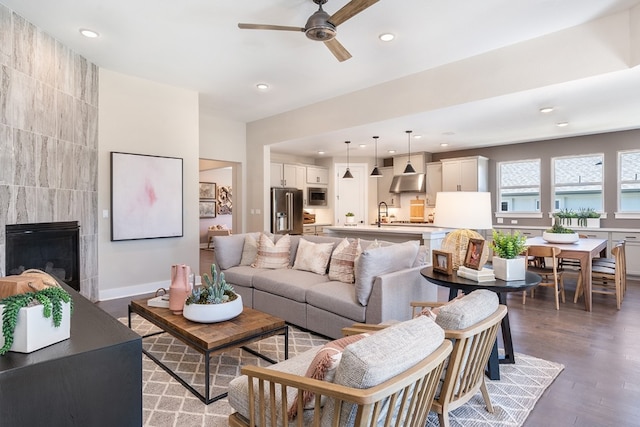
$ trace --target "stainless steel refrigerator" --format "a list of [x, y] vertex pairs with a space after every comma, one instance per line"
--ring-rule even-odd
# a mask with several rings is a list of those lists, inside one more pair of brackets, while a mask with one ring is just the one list
[[303, 191], [295, 188], [271, 188], [271, 232], [275, 234], [302, 234], [303, 230]]

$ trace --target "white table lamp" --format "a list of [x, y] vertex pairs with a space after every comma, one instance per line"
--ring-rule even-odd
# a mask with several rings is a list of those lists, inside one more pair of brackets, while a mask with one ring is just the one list
[[[491, 206], [491, 197], [489, 192], [438, 192], [436, 196], [435, 214], [434, 225], [443, 228], [455, 228], [456, 230], [447, 234], [442, 243], [441, 250], [452, 253], [452, 259], [453, 269], [457, 270], [460, 265], [464, 265], [465, 256], [470, 238], [485, 240], [476, 230], [492, 229]], [[485, 244], [481, 255], [480, 266], [484, 265], [488, 259], [489, 247]]]

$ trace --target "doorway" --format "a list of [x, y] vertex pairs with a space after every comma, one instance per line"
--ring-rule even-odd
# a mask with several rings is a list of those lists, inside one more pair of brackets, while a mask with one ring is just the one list
[[334, 225], [345, 225], [345, 215], [348, 211], [354, 213], [356, 223], [368, 224], [368, 212], [367, 208], [368, 198], [367, 164], [350, 164], [349, 168], [354, 178], [342, 178], [347, 168], [347, 164], [336, 164], [335, 167], [336, 172], [335, 187], [336, 200], [334, 214]]

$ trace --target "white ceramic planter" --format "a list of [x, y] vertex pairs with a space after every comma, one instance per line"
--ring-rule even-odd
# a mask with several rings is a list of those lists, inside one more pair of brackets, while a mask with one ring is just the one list
[[600, 218], [587, 218], [587, 221], [586, 228], [600, 228]]
[[345, 219], [345, 223], [350, 224], [356, 223], [355, 222], [355, 216], [346, 216]]
[[[70, 319], [71, 311], [69, 303], [63, 303], [63, 311], [60, 326], [54, 327], [53, 317], [45, 318], [43, 315], [43, 305], [37, 305], [30, 307], [22, 308], [19, 313], [14, 334], [14, 341], [9, 351], [24, 353], [30, 353], [40, 349], [64, 340], [70, 338]], [[0, 347], [4, 346], [4, 336], [0, 334]], [[4, 305], [0, 305], [0, 319], [4, 310]], [[0, 321], [0, 333], [3, 326]]]
[[511, 259], [507, 259], [493, 256], [492, 261], [495, 278], [507, 281], [525, 280], [526, 271], [526, 261], [525, 257], [518, 257]]
[[565, 244], [577, 242], [579, 238], [579, 233], [551, 233], [544, 231], [542, 238], [546, 241], [550, 243], [563, 243]]
[[218, 304], [185, 304], [183, 311], [183, 316], [189, 320], [200, 323], [214, 323], [229, 320], [241, 314], [243, 310], [242, 300], [240, 295], [236, 293], [237, 297], [235, 300], [226, 303]]

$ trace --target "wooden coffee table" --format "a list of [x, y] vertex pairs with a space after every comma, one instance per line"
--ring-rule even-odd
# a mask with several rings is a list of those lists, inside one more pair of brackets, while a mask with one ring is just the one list
[[205, 391], [204, 395], [197, 390], [143, 347], [143, 352], [151, 359], [196, 396], [205, 404], [211, 403], [227, 396], [226, 392], [213, 397], [210, 396], [210, 356], [231, 349], [239, 347], [271, 363], [278, 363], [272, 359], [244, 346], [250, 343], [258, 341], [274, 335], [284, 335], [284, 357], [288, 359], [288, 327], [284, 320], [250, 308], [245, 307], [240, 315], [228, 321], [210, 324], [192, 322], [181, 315], [175, 315], [167, 308], [151, 307], [147, 305], [148, 299], [130, 301], [128, 313], [128, 325], [131, 329], [131, 313], [137, 314], [162, 330], [142, 337], [144, 338], [164, 333], [168, 333], [204, 355], [205, 375]]

